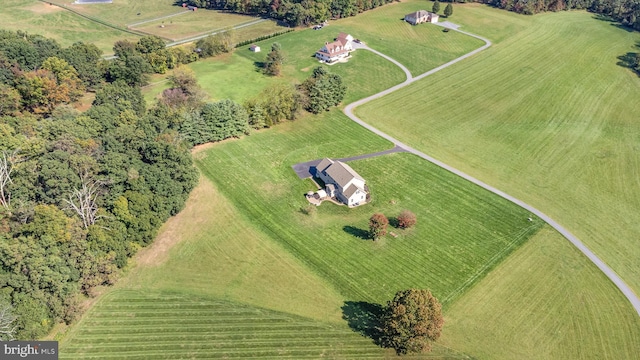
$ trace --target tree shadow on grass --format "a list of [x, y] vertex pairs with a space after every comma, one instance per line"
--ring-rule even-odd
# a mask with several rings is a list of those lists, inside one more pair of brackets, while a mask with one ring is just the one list
[[360, 301], [346, 301], [341, 308], [343, 314], [342, 318], [347, 321], [348, 326], [354, 331], [373, 340], [376, 345], [383, 346], [383, 336], [382, 336], [380, 320], [385, 308], [379, 304]]
[[370, 240], [369, 232], [365, 230], [350, 226], [349, 227], [348, 225], [343, 227], [343, 230], [347, 233], [363, 240]]
[[640, 53], [631, 52], [627, 52], [626, 54], [618, 56], [618, 60], [617, 65], [627, 68], [633, 71], [636, 75], [640, 76]]
[[264, 71], [265, 63], [266, 62], [260, 61], [255, 61], [254, 64], [256, 73], [257, 72], [262, 73]]

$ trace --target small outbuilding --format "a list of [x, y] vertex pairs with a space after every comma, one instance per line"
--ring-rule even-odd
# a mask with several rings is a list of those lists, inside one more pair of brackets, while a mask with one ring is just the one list
[[256, 53], [261, 51], [261, 49], [258, 45], [254, 44], [252, 44], [249, 49], [251, 50], [249, 51], [255, 52], [256, 52]]

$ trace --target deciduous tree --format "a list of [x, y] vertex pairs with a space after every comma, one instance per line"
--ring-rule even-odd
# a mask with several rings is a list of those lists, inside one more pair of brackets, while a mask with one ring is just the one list
[[387, 218], [384, 214], [380, 213], [376, 213], [371, 216], [369, 223], [369, 236], [375, 241], [379, 239], [382, 236], [386, 235], [388, 223], [389, 223]]
[[383, 344], [388, 347], [394, 348], [398, 354], [417, 353], [430, 351], [432, 342], [436, 341], [440, 336], [444, 322], [442, 312], [441, 305], [429, 290], [410, 289], [397, 292], [392, 301], [388, 302], [382, 320]]
[[397, 219], [398, 221], [398, 226], [401, 228], [409, 228], [415, 225], [417, 221], [416, 215], [412, 212], [408, 210], [403, 210], [399, 215]]

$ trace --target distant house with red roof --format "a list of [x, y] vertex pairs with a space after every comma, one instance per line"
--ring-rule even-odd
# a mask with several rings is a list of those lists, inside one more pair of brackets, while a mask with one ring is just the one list
[[315, 57], [322, 61], [329, 63], [333, 63], [340, 60], [348, 57], [353, 49], [352, 43], [354, 39], [351, 35], [344, 33], [340, 33], [336, 39], [332, 42], [327, 42], [321, 49], [316, 52]]

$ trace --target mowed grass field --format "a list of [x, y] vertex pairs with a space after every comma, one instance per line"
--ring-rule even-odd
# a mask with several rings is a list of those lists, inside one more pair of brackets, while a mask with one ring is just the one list
[[69, 46], [78, 41], [96, 44], [106, 55], [112, 53], [113, 43], [119, 40], [126, 39], [137, 42], [138, 36], [105, 26], [86, 19], [54, 5], [50, 5], [39, 1], [33, 0], [20, 1], [16, 0], [4, 0], [2, 4], [2, 11], [0, 11], [0, 28], [13, 31], [21, 30], [31, 34], [39, 34], [56, 40], [63, 46]]
[[[259, 20], [260, 18], [237, 14], [202, 9], [195, 12], [189, 11], [174, 17], [143, 23], [144, 24], [130, 26], [131, 29], [173, 40], [175, 41], [195, 36], [213, 32], [220, 31], [239, 25]], [[265, 36], [265, 33], [260, 34]]]
[[506, 359], [633, 359], [637, 357], [640, 346], [640, 318], [617, 288], [575, 248], [549, 227], [545, 227], [512, 255], [498, 268], [462, 297], [446, 312], [442, 343], [476, 358]]
[[[501, 213], [503, 206], [488, 209], [477, 199], [457, 191], [452, 202], [444, 188], [454, 188], [462, 180], [454, 178], [429, 186], [435, 176], [408, 165], [401, 158], [414, 159], [406, 154], [352, 163], [369, 180], [376, 200], [356, 214], [326, 203], [312, 217], [299, 213], [300, 199], [311, 184], [295, 178], [286, 162], [311, 154], [315, 156], [323, 147], [334, 145], [337, 157], [351, 151], [372, 151], [386, 145], [377, 138], [366, 135], [358, 143], [339, 133], [333, 142], [325, 138], [304, 146], [312, 134], [326, 134], [332, 128], [341, 127], [353, 134], [365, 135], [345, 119], [326, 116], [322, 119], [305, 119], [244, 138], [210, 146], [197, 155], [201, 164], [209, 164], [212, 156], [234, 166], [208, 168], [226, 181], [213, 183], [205, 177], [191, 195], [184, 211], [167, 222], [153, 245], [139, 254], [136, 266], [73, 327], [61, 342], [61, 359], [115, 358], [120, 359], [221, 358], [393, 358], [393, 352], [380, 350], [372, 341], [349, 328], [346, 318], [359, 298], [352, 292], [385, 293], [402, 286], [395, 281], [416, 274], [414, 286], [431, 286], [459, 276], [459, 266], [451, 263], [440, 270], [442, 264], [469, 256], [476, 262], [489, 244], [506, 243], [498, 234], [481, 231], [464, 234], [469, 225], [482, 229], [510, 218], [533, 226], [515, 213]], [[503, 262], [486, 262], [488, 275], [467, 291], [453, 292], [458, 299], [446, 303], [444, 336], [427, 358], [513, 358], [513, 353], [525, 358], [602, 358], [633, 359], [640, 339], [639, 320], [625, 299], [587, 260], [557, 234], [543, 226], [530, 240], [511, 238], [525, 243]], [[357, 237], [371, 211], [382, 210], [390, 214], [406, 206], [420, 214], [417, 227], [394, 238], [387, 236], [376, 244]], [[297, 226], [306, 233], [315, 231], [316, 235], [301, 235], [296, 244], [324, 253], [325, 266], [347, 270], [354, 287], [345, 290], [333, 276], [328, 276], [304, 255], [308, 250], [294, 251], [281, 230]], [[419, 173], [421, 187], [406, 191], [406, 181]], [[247, 189], [239, 183], [236, 168], [248, 183], [259, 182], [262, 186]], [[448, 220], [476, 219], [475, 223], [443, 226]], [[268, 157], [275, 152], [287, 153], [280, 162]], [[383, 264], [379, 263], [392, 251], [399, 255]], [[347, 260], [351, 247], [363, 253]], [[485, 244], [473, 243], [479, 235], [485, 236]], [[386, 186], [379, 184], [381, 178], [393, 178]], [[433, 230], [442, 233], [441, 237], [429, 236]], [[279, 186], [300, 187], [293, 192]], [[461, 283], [445, 285], [460, 288]], [[421, 255], [425, 261], [412, 260]]]
[[[640, 163], [638, 153], [640, 77], [617, 65], [617, 56], [633, 50], [640, 39], [640, 34], [624, 31], [585, 12], [558, 12], [530, 17], [528, 26], [480, 54], [384, 98], [357, 109], [358, 115], [369, 123], [421, 150], [537, 207], [568, 228], [620, 275], [636, 292], [640, 294], [640, 248], [637, 243], [640, 236]], [[476, 6], [455, 8], [468, 21], [473, 22]], [[514, 15], [514, 23], [520, 24], [523, 18]], [[478, 33], [482, 34], [481, 26], [475, 25]], [[411, 108], [411, 113], [397, 110]]]

